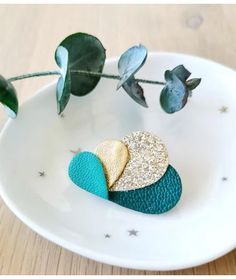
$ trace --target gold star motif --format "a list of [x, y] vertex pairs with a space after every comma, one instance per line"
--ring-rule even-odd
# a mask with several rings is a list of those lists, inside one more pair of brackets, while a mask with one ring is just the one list
[[41, 177], [45, 176], [45, 172], [43, 171], [39, 171], [38, 173], [40, 177]]
[[138, 231], [133, 229], [128, 231], [129, 232], [129, 236], [138, 236]]
[[228, 107], [224, 106], [223, 106], [218, 110], [222, 113], [227, 113], [228, 111]]
[[70, 150], [71, 153], [76, 154], [80, 152], [81, 152], [81, 148], [76, 149], [78, 150]]
[[109, 234], [105, 234], [104, 237], [107, 238], [111, 238], [111, 235]]

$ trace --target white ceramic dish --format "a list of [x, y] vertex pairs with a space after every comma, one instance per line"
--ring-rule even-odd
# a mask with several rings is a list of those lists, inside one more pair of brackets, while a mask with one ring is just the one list
[[[10, 209], [27, 225], [44, 237], [70, 250], [98, 261], [129, 268], [156, 270], [167, 270], [180, 269], [202, 264], [221, 256], [234, 248], [236, 243], [236, 171], [236, 137], [235, 126], [236, 112], [235, 71], [208, 60], [186, 55], [166, 53], [150, 54], [144, 67], [139, 73], [140, 77], [163, 80], [163, 70], [170, 69], [179, 64], [184, 64], [195, 76], [203, 78], [201, 85], [194, 91], [192, 99], [182, 111], [170, 116], [161, 110], [159, 103], [159, 92], [161, 87], [150, 85], [143, 85], [146, 93], [149, 109], [145, 109], [134, 103], [125, 92], [115, 92], [116, 85], [114, 81], [102, 79], [94, 91], [86, 97], [80, 98], [72, 97], [63, 118], [56, 114], [55, 83], [48, 85], [21, 107], [17, 120], [9, 120], [2, 131], [0, 139], [0, 190], [2, 197]], [[177, 206], [167, 213], [160, 215], [146, 215], [123, 208], [85, 192], [72, 184], [67, 176], [68, 164], [73, 155], [70, 151], [80, 147], [84, 150], [93, 150], [97, 143], [108, 138], [121, 138], [128, 133], [137, 130], [145, 130], [156, 133], [167, 145], [171, 163], [178, 171], [183, 181], [183, 195]], [[106, 65], [104, 72], [116, 73], [117, 59], [111, 59]], [[219, 111], [222, 106], [229, 107], [226, 112]], [[45, 176], [39, 176], [38, 171], [45, 171]]]

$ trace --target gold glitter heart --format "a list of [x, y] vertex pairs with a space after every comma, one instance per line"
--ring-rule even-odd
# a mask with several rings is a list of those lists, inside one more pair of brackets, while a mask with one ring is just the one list
[[98, 156], [102, 163], [106, 175], [108, 188], [109, 187], [110, 188], [120, 176], [122, 173], [129, 159], [129, 154], [128, 150], [126, 146], [123, 142], [116, 140], [106, 140], [98, 145], [95, 150], [96, 155]]
[[139, 132], [134, 132], [127, 136], [122, 140], [128, 148], [130, 156], [130, 159], [125, 168], [122, 174], [109, 191], [125, 191], [137, 189], [145, 187], [150, 185], [158, 181], [165, 173], [167, 169], [168, 165], [168, 155], [167, 150], [165, 146], [159, 138], [155, 136], [148, 132], [141, 132], [137, 131]]

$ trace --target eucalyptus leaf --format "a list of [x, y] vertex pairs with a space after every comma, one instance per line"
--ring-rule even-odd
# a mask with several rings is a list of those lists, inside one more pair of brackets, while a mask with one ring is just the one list
[[131, 98], [136, 102], [142, 106], [147, 108], [148, 106], [145, 99], [142, 88], [135, 79], [134, 77], [131, 77], [122, 85], [124, 89]]
[[8, 114], [11, 118], [15, 118], [17, 116], [18, 110], [18, 101], [15, 88], [13, 86], [11, 82], [10, 82], [2, 76], [0, 74], [0, 103], [1, 103], [6, 107]]
[[118, 62], [118, 69], [121, 79], [118, 84], [117, 89], [118, 89], [131, 77], [142, 67], [146, 60], [147, 56], [147, 50], [144, 46], [140, 44], [141, 45], [130, 47], [127, 51], [122, 54]]
[[160, 103], [165, 112], [169, 113], [173, 113], [178, 111], [182, 109], [185, 105], [187, 103], [188, 95], [188, 91], [186, 86], [184, 82], [182, 82], [180, 78], [175, 74], [171, 71], [167, 70], [165, 73], [166, 84], [164, 88], [162, 89], [160, 97]]
[[179, 65], [175, 67], [172, 71], [172, 73], [173, 73], [183, 82], [184, 82], [190, 77], [191, 73], [182, 65]]
[[100, 79], [99, 76], [86, 75], [77, 73], [72, 71], [77, 71], [81, 70], [86, 71], [102, 73], [106, 57], [104, 48], [101, 42], [95, 37], [91, 35], [84, 33], [76, 33], [67, 37], [61, 42], [59, 46], [62, 46], [67, 49], [68, 53], [68, 68], [71, 73], [70, 75], [71, 81], [71, 94], [78, 96], [83, 96], [87, 94], [93, 90], [96, 86]]
[[201, 78], [194, 78], [189, 80], [186, 82], [186, 84], [188, 89], [191, 90], [195, 89], [200, 83], [201, 82]]
[[55, 58], [57, 64], [61, 69], [61, 75], [59, 79], [58, 79], [56, 91], [57, 105], [58, 114], [60, 114], [65, 108], [70, 98], [71, 86], [71, 80], [70, 73], [68, 69], [68, 51], [64, 47], [60, 46], [56, 49]]

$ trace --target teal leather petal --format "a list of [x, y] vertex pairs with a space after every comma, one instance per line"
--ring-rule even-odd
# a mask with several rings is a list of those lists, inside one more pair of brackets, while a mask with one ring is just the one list
[[101, 197], [101, 198], [108, 199], [108, 193], [105, 175], [103, 169], [102, 165], [100, 161], [96, 155], [90, 152], [80, 152], [70, 161], [68, 173], [70, 178], [76, 185], [85, 190], [91, 193]]
[[180, 198], [182, 191], [182, 187], [181, 180], [176, 170], [170, 165], [169, 165], [165, 173], [160, 180], [153, 184], [149, 186], [142, 188], [134, 190], [126, 191], [114, 191], [109, 192], [109, 200], [118, 204], [124, 207], [137, 211], [149, 214], [159, 214], [168, 211], [176, 205]]

